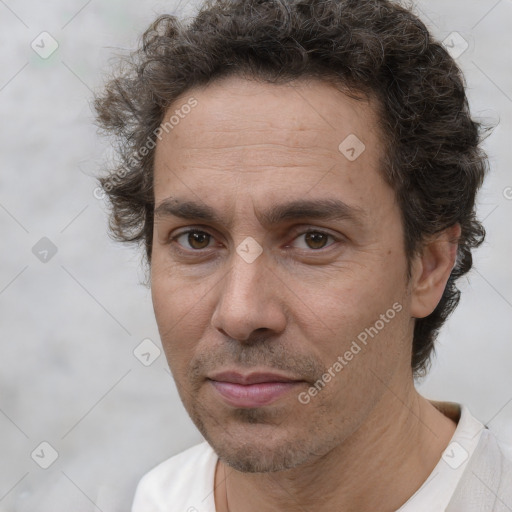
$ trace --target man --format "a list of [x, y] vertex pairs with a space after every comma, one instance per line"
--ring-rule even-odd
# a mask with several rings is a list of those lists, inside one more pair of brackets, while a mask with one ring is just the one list
[[114, 208], [110, 224], [118, 240], [144, 242], [148, 259], [153, 302], [162, 343], [183, 404], [206, 441], [160, 464], [141, 480], [134, 499], [133, 512], [402, 511], [512, 511], [512, 462], [505, 457], [494, 435], [462, 405], [428, 401], [416, 391], [413, 378], [426, 372], [437, 332], [458, 301], [457, 279], [471, 268], [471, 249], [481, 244], [485, 232], [475, 217], [475, 197], [486, 171], [486, 158], [480, 148], [479, 125], [470, 118], [461, 72], [449, 55], [412, 13], [388, 1], [296, 1], [220, 0], [208, 2], [187, 27], [171, 16], [160, 17], [147, 32], [131, 67], [110, 82], [95, 103], [101, 125], [119, 136], [121, 165], [100, 181]]

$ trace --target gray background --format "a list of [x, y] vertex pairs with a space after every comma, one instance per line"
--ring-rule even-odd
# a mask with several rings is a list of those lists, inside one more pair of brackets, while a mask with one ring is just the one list
[[[140, 284], [144, 277], [137, 251], [111, 242], [106, 233], [106, 204], [94, 196], [94, 177], [109, 154], [108, 142], [98, 137], [89, 103], [93, 91], [101, 86], [113, 55], [123, 49], [134, 48], [141, 33], [157, 14], [168, 12], [188, 16], [195, 8], [189, 3], [126, 0], [54, 1], [0, 0], [0, 117], [1, 121], [0, 224], [2, 259], [0, 270], [0, 511], [109, 512], [129, 510], [136, 483], [143, 473], [164, 459], [202, 440], [181, 404], [163, 354], [146, 367], [132, 353], [142, 340], [149, 338], [160, 347], [149, 290]], [[488, 231], [487, 243], [476, 253], [475, 270], [462, 282], [463, 300], [440, 337], [433, 369], [419, 389], [430, 398], [464, 402], [481, 421], [488, 422], [504, 443], [512, 444], [512, 343], [512, 273], [510, 269], [512, 201], [511, 140], [512, 99], [511, 0], [418, 1], [416, 10], [441, 41], [456, 30], [470, 47], [457, 59], [465, 73], [473, 116], [499, 125], [484, 145], [490, 156], [492, 171], [480, 195], [479, 213]], [[29, 46], [47, 30], [60, 46], [48, 59], [43, 59]], [[31, 250], [45, 236], [57, 247], [57, 253], [43, 262]], [[51, 451], [40, 442], [47, 442], [58, 452], [58, 459], [46, 470], [39, 465], [50, 461]]]

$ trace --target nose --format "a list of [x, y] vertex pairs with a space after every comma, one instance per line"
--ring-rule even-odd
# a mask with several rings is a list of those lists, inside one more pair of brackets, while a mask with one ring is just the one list
[[218, 301], [214, 310], [211, 321], [212, 326], [226, 336], [244, 342], [251, 338], [255, 331], [271, 334], [278, 334], [284, 330], [286, 323], [286, 316], [280, 301], [280, 292], [283, 288], [283, 284], [266, 263], [265, 253], [261, 254], [255, 261], [249, 263], [235, 253], [233, 255], [230, 269], [221, 282]]

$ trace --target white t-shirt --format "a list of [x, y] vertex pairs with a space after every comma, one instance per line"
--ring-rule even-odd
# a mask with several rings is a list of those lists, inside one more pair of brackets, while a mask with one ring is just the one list
[[458, 484], [461, 479], [468, 462], [475, 450], [485, 426], [473, 416], [466, 406], [462, 405], [460, 418], [455, 432], [437, 465], [420, 488], [397, 512], [421, 512], [444, 511], [448, 505]]
[[[136, 491], [131, 512], [216, 512], [214, 496], [214, 485], [215, 473], [218, 457], [209, 444], [205, 441], [182, 452], [161, 463], [145, 475], [140, 481]], [[436, 512], [445, 510], [480, 439], [484, 426], [481, 422], [474, 418], [466, 407], [462, 404], [460, 419], [450, 443], [436, 466], [422, 486], [397, 512]], [[436, 402], [436, 406], [441, 407], [446, 403]], [[451, 404], [445, 404], [449, 410]]]

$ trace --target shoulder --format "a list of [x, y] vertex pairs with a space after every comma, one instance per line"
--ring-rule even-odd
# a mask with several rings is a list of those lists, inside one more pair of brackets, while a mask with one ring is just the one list
[[218, 457], [209, 444], [205, 441], [173, 456], [156, 466], [142, 477], [136, 489], [132, 508], [132, 512], [171, 512], [176, 509], [182, 512], [210, 512], [215, 510], [213, 493], [215, 470]]
[[502, 444], [491, 430], [486, 427], [483, 431], [475, 451], [468, 463], [462, 479], [455, 492], [447, 511], [460, 512], [458, 511], [470, 512], [480, 510], [486, 510], [494, 512], [503, 512], [512, 510], [512, 457], [506, 445]]

